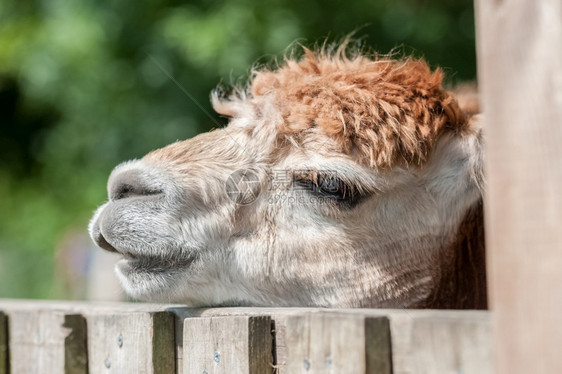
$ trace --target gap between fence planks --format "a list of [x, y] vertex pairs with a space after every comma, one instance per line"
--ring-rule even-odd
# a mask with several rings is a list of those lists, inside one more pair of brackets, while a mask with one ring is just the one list
[[0, 374], [7, 374], [8, 372], [9, 359], [8, 354], [8, 328], [6, 315], [2, 312], [0, 312]]

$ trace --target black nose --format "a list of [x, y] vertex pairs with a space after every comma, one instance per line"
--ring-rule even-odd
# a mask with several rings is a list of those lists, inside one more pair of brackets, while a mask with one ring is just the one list
[[162, 190], [149, 185], [153, 181], [148, 180], [148, 176], [144, 175], [141, 171], [133, 170], [124, 170], [118, 172], [110, 177], [108, 184], [108, 191], [110, 200], [116, 200], [134, 197], [156, 195], [161, 194]]

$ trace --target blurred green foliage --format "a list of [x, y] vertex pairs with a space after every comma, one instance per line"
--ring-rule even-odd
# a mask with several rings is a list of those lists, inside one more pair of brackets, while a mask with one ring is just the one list
[[[265, 2], [245, 0], [194, 0], [187, 2], [171, 0], [148, 0], [137, 2], [110, 0], [8, 0], [0, 4], [0, 297], [66, 297], [55, 273], [55, 248], [69, 230], [86, 231], [87, 222], [95, 207], [105, 200], [105, 181], [113, 166], [124, 160], [142, 156], [148, 151], [217, 126], [222, 119], [211, 120], [204, 111], [212, 112], [207, 95], [220, 82], [228, 84], [248, 75], [250, 66], [255, 63], [265, 63], [284, 54], [295, 41], [310, 46], [328, 40], [337, 41], [354, 31], [364, 45], [384, 53], [399, 45], [405, 53], [423, 56], [434, 66], [439, 65], [456, 80], [473, 80], [475, 76], [474, 31], [472, 1], [445, 0], [439, 1], [407, 0], [348, 1], [330, 0], [276, 0]], [[191, 101], [176, 85], [170, 75], [196, 99]]]

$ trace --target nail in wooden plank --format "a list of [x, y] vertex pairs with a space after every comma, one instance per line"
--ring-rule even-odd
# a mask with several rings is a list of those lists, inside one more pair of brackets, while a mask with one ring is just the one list
[[9, 317], [9, 345], [10, 365], [12, 373], [54, 373], [77, 374], [87, 373], [87, 331], [85, 318], [78, 314], [67, 314], [57, 311], [23, 311], [19, 312], [12, 312]]
[[184, 319], [183, 352], [183, 374], [229, 374], [233, 373], [246, 374], [264, 374], [273, 372], [272, 338], [271, 331], [271, 318], [260, 316], [239, 316], [231, 317], [190, 318]]
[[164, 312], [133, 312], [116, 314], [103, 312], [99, 314], [92, 313], [88, 315], [89, 355], [89, 370], [90, 374], [104, 373], [167, 374], [175, 374], [175, 366], [174, 316], [170, 313]]
[[347, 373], [392, 374], [392, 368], [389, 320], [385, 317], [367, 317], [359, 315], [345, 315], [321, 313], [287, 317], [286, 329], [287, 357], [286, 372], [296, 374]]

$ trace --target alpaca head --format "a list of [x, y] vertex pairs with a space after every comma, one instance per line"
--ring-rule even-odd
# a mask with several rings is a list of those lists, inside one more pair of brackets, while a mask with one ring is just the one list
[[117, 274], [127, 292], [138, 299], [179, 302], [191, 305], [217, 305], [371, 307], [415, 307], [455, 304], [439, 301], [444, 282], [452, 283], [450, 275], [459, 271], [459, 238], [463, 223], [481, 200], [482, 158], [481, 132], [476, 119], [460, 109], [455, 98], [441, 87], [441, 72], [432, 72], [424, 61], [376, 59], [358, 55], [353, 57], [307, 52], [300, 60], [288, 60], [276, 70], [255, 71], [247, 90], [236, 92], [228, 97], [213, 95], [214, 109], [231, 119], [226, 128], [215, 130], [152, 152], [141, 159], [121, 164], [112, 172], [108, 184], [109, 201], [97, 210], [90, 224], [90, 235], [99, 246], [124, 256], [117, 265]]

